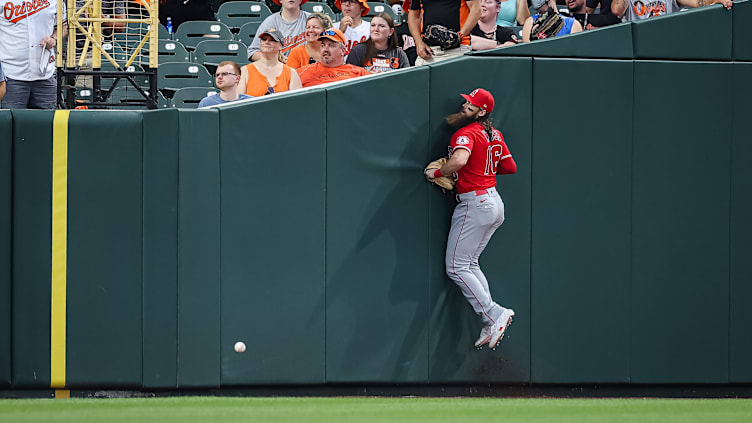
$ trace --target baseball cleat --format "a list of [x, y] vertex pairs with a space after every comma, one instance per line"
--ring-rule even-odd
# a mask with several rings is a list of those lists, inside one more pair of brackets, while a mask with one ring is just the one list
[[505, 309], [500, 316], [492, 326], [492, 331], [491, 338], [488, 342], [489, 348], [495, 349], [498, 345], [502, 339], [507, 329], [511, 323], [512, 319], [515, 314], [514, 310], [510, 309]]
[[484, 346], [483, 345], [487, 344], [491, 338], [491, 332], [492, 326], [490, 325], [482, 328], [479, 337], [475, 342], [474, 344], [475, 348], [480, 349]]

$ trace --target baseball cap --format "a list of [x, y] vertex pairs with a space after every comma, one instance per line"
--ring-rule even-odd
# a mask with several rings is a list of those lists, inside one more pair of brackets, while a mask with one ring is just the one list
[[[273, 1], [276, 5], [280, 5], [281, 7], [281, 1], [279, 0], [273, 0]], [[309, 0], [302, 0], [301, 3], [301, 5], [307, 2]]]
[[464, 99], [474, 105], [484, 110], [489, 114], [493, 111], [494, 105], [494, 99], [490, 92], [486, 90], [481, 88], [477, 88], [469, 94], [460, 94]]
[[[361, 12], [361, 16], [366, 16], [370, 11], [370, 7], [368, 4], [367, 0], [350, 0], [360, 3], [363, 8]], [[338, 9], [342, 10], [341, 3], [342, 0], [335, 0], [335, 5]]]
[[284, 46], [285, 42], [284, 41], [284, 37], [282, 33], [282, 32], [277, 29], [273, 28], [270, 28], [260, 34], [256, 35], [260, 39], [264, 34], [271, 36], [274, 40], [279, 42]]
[[531, 0], [532, 7], [536, 10], [542, 7], [547, 1], [548, 0]]
[[341, 43], [347, 45], [346, 39], [344, 35], [339, 29], [331, 28], [321, 33], [318, 39], [319, 41], [325, 38], [329, 39], [333, 41]]

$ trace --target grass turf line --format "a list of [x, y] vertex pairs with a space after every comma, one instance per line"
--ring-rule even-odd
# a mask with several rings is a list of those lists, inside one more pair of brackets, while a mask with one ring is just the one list
[[169, 398], [95, 399], [68, 399], [0, 400], [0, 422], [43, 422], [47, 423], [66, 422], [179, 422], [183, 423], [202, 422], [335, 423], [402, 422], [429, 423], [477, 421], [522, 422], [640, 422], [682, 423], [701, 422], [752, 422], [752, 400], [716, 399], [515, 399], [493, 398], [370, 398], [366, 397], [330, 398], [238, 398], [216, 397], [174, 397]]

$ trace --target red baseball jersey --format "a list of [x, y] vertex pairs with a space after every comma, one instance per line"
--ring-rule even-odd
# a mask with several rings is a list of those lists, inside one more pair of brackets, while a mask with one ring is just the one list
[[510, 174], [516, 172], [516, 165], [500, 131], [494, 129], [493, 136], [489, 137], [487, 133], [479, 123], [475, 122], [465, 126], [454, 133], [452, 137], [450, 146], [452, 154], [458, 149], [464, 149], [471, 153], [466, 165], [457, 172], [456, 191], [460, 194], [481, 189], [485, 189], [496, 186], [496, 174]]

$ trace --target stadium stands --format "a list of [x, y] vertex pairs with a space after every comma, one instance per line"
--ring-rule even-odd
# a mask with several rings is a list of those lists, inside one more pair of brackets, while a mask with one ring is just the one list
[[175, 35], [175, 40], [180, 41], [188, 51], [192, 51], [199, 42], [209, 39], [233, 40], [233, 36], [228, 26], [223, 23], [215, 21], [188, 21], [180, 25]]

